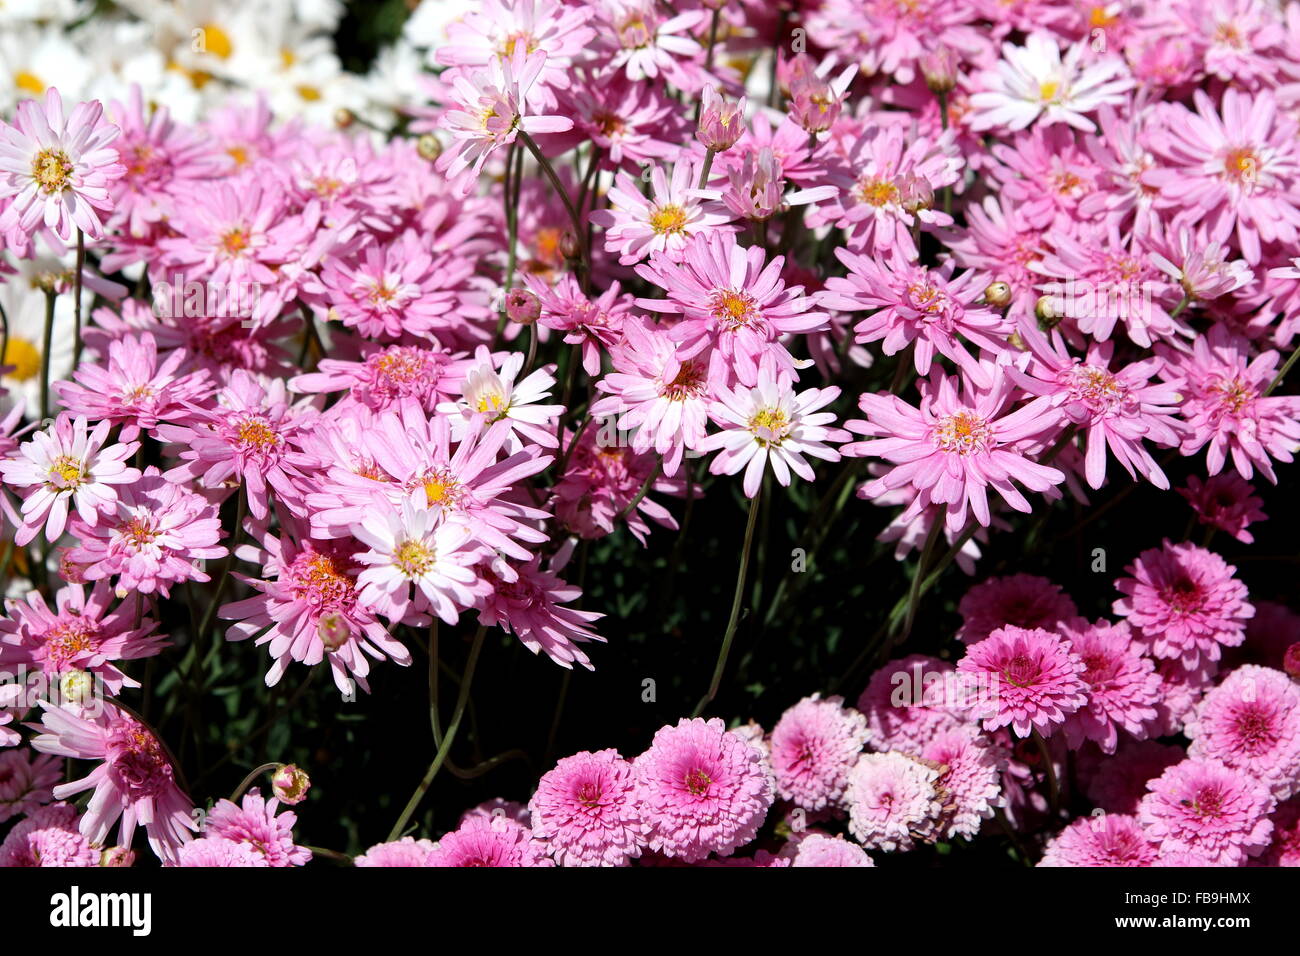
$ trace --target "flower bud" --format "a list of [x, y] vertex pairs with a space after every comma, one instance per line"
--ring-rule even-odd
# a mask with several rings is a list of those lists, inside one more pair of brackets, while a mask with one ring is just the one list
[[95, 685], [94, 677], [88, 672], [81, 670], [70, 670], [59, 676], [59, 689], [62, 701], [79, 704], [85, 702], [91, 698]]
[[936, 94], [948, 93], [955, 88], [957, 78], [958, 56], [947, 46], [941, 46], [919, 57], [918, 65], [929, 89]]
[[355, 116], [352, 111], [345, 107], [341, 107], [335, 111], [333, 119], [336, 126], [341, 129], [345, 129], [351, 127], [355, 121]]
[[1044, 331], [1048, 331], [1054, 328], [1059, 324], [1063, 317], [1056, 309], [1055, 299], [1049, 295], [1039, 297], [1035, 306], [1035, 314], [1039, 327]]
[[703, 91], [701, 112], [697, 128], [697, 138], [706, 148], [720, 153], [731, 148], [744, 132], [743, 112], [746, 100], [743, 96], [737, 103], [728, 103], [713, 86], [706, 86]]
[[327, 652], [337, 651], [350, 637], [350, 629], [342, 614], [334, 611], [320, 616], [318, 623], [318, 634], [322, 641]]
[[983, 296], [985, 303], [995, 308], [1004, 309], [1010, 305], [1012, 300], [1012, 289], [1008, 283], [1001, 281], [995, 281], [987, 286]]
[[443, 148], [441, 143], [433, 133], [425, 133], [418, 138], [417, 143], [417, 151], [420, 156], [427, 161], [432, 162], [436, 160], [441, 156]]
[[512, 289], [507, 293], [505, 302], [506, 314], [511, 321], [523, 325], [531, 325], [537, 321], [541, 312], [541, 302], [535, 294], [525, 289], [516, 287]]
[[922, 209], [928, 209], [933, 207], [934, 197], [934, 191], [928, 180], [912, 173], [905, 173], [896, 180], [895, 184], [899, 194], [899, 203], [908, 213], [914, 213]]
[[271, 786], [275, 797], [287, 805], [294, 805], [303, 801], [310, 787], [310, 779], [306, 773], [294, 765], [282, 765], [277, 767], [273, 775]]
[[129, 848], [122, 846], [116, 846], [104, 849], [101, 853], [100, 866], [105, 867], [123, 868], [132, 866], [135, 861], [135, 852]]
[[1283, 658], [1283, 669], [1294, 679], [1300, 680], [1300, 641], [1292, 644], [1287, 648]]
[[572, 229], [566, 229], [561, 235], [559, 240], [558, 247], [560, 254], [567, 260], [577, 260], [580, 255], [580, 248], [577, 238]]

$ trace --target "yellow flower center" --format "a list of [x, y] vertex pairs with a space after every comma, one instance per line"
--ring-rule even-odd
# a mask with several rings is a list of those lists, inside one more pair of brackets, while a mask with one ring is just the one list
[[14, 85], [19, 89], [23, 90], [36, 96], [42, 95], [45, 91], [46, 87], [40, 78], [29, 72], [25, 71], [20, 71], [14, 74]]
[[448, 505], [453, 504], [458, 496], [459, 482], [453, 477], [449, 471], [443, 470], [425, 476], [423, 483], [427, 503], [431, 506], [436, 505]]
[[682, 207], [675, 205], [654, 208], [649, 218], [649, 224], [656, 235], [679, 234], [683, 232], [687, 221], [686, 212]]
[[780, 446], [790, 426], [790, 422], [785, 412], [779, 407], [762, 408], [752, 415], [747, 426], [759, 444], [765, 446]]
[[934, 433], [934, 440], [937, 447], [944, 451], [956, 453], [963, 456], [979, 451], [987, 451], [992, 445], [993, 439], [992, 432], [985, 420], [972, 412], [962, 411], [939, 420]]
[[754, 300], [748, 294], [731, 290], [718, 290], [711, 295], [711, 310], [714, 317], [729, 331], [749, 324], [756, 315]]
[[59, 490], [73, 489], [80, 485], [84, 478], [84, 468], [82, 462], [71, 456], [64, 455], [58, 457], [51, 465], [48, 473], [50, 486]]
[[503, 414], [508, 408], [503, 395], [494, 391], [482, 394], [477, 400], [475, 404], [476, 411], [480, 413], [499, 413]]
[[33, 343], [23, 338], [11, 335], [8, 341], [0, 364], [14, 367], [4, 377], [20, 382], [32, 380], [40, 373], [42, 357], [39, 348]]
[[69, 180], [74, 168], [64, 151], [57, 149], [43, 149], [32, 160], [32, 176], [40, 189], [48, 195], [61, 192], [71, 187]]
[[265, 422], [255, 419], [249, 419], [240, 424], [237, 431], [238, 440], [245, 445], [260, 448], [268, 448], [278, 444], [277, 434]]
[[1229, 179], [1240, 183], [1253, 182], [1258, 174], [1260, 163], [1255, 151], [1248, 147], [1241, 147], [1229, 151], [1224, 158], [1224, 175]]
[[221, 243], [223, 249], [232, 256], [238, 255], [248, 247], [250, 238], [248, 230], [241, 228], [230, 229], [222, 238]]
[[405, 540], [397, 549], [394, 556], [394, 563], [402, 573], [408, 577], [418, 577], [426, 573], [433, 565], [436, 559], [436, 552], [421, 541], [413, 540]]
[[203, 34], [204, 50], [222, 59], [226, 59], [230, 57], [233, 51], [233, 46], [230, 36], [217, 25], [209, 23], [202, 27]]
[[1050, 80], [1040, 84], [1039, 94], [1040, 100], [1045, 103], [1050, 103], [1056, 98], [1060, 91], [1060, 83], [1054, 80]]
[[892, 181], [882, 180], [863, 179], [857, 186], [857, 193], [860, 200], [864, 203], [878, 207], [897, 201], [899, 195], [899, 191]]

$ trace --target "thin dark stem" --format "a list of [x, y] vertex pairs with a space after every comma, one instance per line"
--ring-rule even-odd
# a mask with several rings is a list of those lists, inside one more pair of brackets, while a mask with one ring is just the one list
[[444, 737], [431, 764], [389, 834], [389, 842], [399, 839], [443, 764], [454, 741], [468, 703], [470, 687], [487, 631], [486, 625], [480, 625], [475, 634], [464, 673], [462, 677], [456, 706]]
[[235, 789], [229, 799], [231, 803], [238, 803], [243, 794], [259, 776], [268, 771], [272, 771], [277, 768], [278, 764], [274, 762], [269, 762], [263, 764], [256, 768], [247, 775]]
[[699, 716], [715, 697], [718, 691], [738, 624], [750, 559], [761, 494], [756, 494], [750, 501], [748, 517], [730, 615], [708, 691], [695, 708], [692, 716]]
[[555, 192], [564, 204], [573, 226], [575, 239], [579, 242], [581, 280], [585, 290], [589, 283], [590, 271], [590, 263], [586, 244], [580, 240], [584, 233], [581, 217], [551, 164], [546, 158], [530, 135], [521, 130], [519, 134], [519, 138], [532, 155], [549, 180]]
[[1297, 346], [1291, 353], [1285, 363], [1263, 393], [1261, 397], [1266, 397], [1272, 393], [1281, 383], [1285, 377], [1292, 368], [1300, 355], [1300, 346]]
[[51, 289], [46, 292], [46, 304], [42, 360], [41, 401], [41, 415], [42, 421], [48, 420], [50, 412], [50, 367], [53, 336], [53, 328], [56, 296], [57, 294]]
[[74, 341], [73, 364], [74, 369], [78, 366], [83, 346], [82, 335], [82, 276], [85, 260], [85, 239], [83, 231], [78, 227], [77, 234], [76, 257], [74, 275], [74, 322], [75, 336]]

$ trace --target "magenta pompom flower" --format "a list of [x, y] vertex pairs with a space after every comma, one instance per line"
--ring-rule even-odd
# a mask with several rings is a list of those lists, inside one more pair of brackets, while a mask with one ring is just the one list
[[1145, 867], [1153, 864], [1157, 856], [1157, 846], [1150, 839], [1136, 817], [1126, 814], [1102, 813], [1096, 816], [1080, 817], [1049, 841], [1038, 865], [1044, 867]]
[[1261, 510], [1262, 500], [1254, 495], [1254, 487], [1235, 472], [1227, 472], [1212, 476], [1203, 482], [1197, 475], [1188, 476], [1186, 487], [1176, 489], [1187, 501], [1196, 514], [1199, 523], [1225, 532], [1245, 544], [1253, 544], [1254, 536], [1247, 528], [1253, 523], [1267, 519], [1267, 515]]
[[265, 868], [271, 865], [265, 856], [258, 852], [251, 843], [220, 837], [204, 837], [188, 842], [178, 849], [176, 862], [170, 865], [180, 867]]
[[1244, 640], [1246, 623], [1254, 614], [1254, 607], [1246, 601], [1248, 589], [1234, 576], [1236, 569], [1213, 552], [1188, 544], [1173, 544], [1166, 540], [1161, 548], [1143, 551], [1125, 571], [1131, 576], [1118, 579], [1115, 586], [1125, 596], [1114, 601], [1114, 612], [1126, 618], [1150, 653], [1158, 659], [1177, 660], [1186, 671], [1203, 671], [1221, 658], [1221, 647], [1237, 647]]
[[594, 753], [583, 752], [563, 759], [539, 780], [537, 790], [528, 806], [533, 832], [537, 837], [547, 840], [549, 852], [561, 866], [621, 866], [640, 854], [644, 829], [635, 796], [635, 780], [632, 765], [611, 748]]
[[433, 841], [416, 839], [408, 836], [400, 840], [375, 845], [353, 860], [353, 866], [366, 868], [387, 867], [425, 867], [433, 865], [428, 861], [436, 847]]
[[847, 785], [848, 775], [868, 737], [866, 719], [861, 713], [843, 706], [842, 698], [834, 697], [823, 700], [815, 695], [803, 699], [785, 712], [773, 729], [770, 741], [770, 756], [779, 797], [809, 811], [819, 811], [840, 801]]
[[145, 828], [151, 848], [164, 862], [175, 861], [177, 848], [188, 839], [195, 826], [191, 815], [193, 804], [178, 787], [171, 758], [153, 732], [115, 705], [104, 704], [93, 718], [43, 702], [42, 722], [34, 727], [44, 732], [32, 739], [32, 747], [42, 752], [83, 760], [102, 761], [84, 778], [54, 787], [54, 796], [61, 800], [90, 788], [94, 790], [78, 828], [93, 844], [103, 845], [113, 824], [120, 820], [119, 843], [128, 847], [138, 824]]
[[1172, 852], [1194, 852], [1217, 866], [1235, 866], [1260, 853], [1268, 846], [1273, 828], [1269, 815], [1275, 806], [1266, 786], [1242, 771], [1230, 769], [1218, 761], [1189, 759], [1167, 769], [1161, 776], [1148, 784], [1149, 792], [1140, 805], [1138, 815], [1149, 837], [1158, 842], [1161, 854]]
[[429, 855], [424, 865], [435, 867], [549, 867], [555, 865], [547, 854], [546, 844], [534, 838], [529, 827], [503, 814], [467, 815], [457, 830], [445, 835]]
[[52, 789], [61, 779], [63, 769], [54, 755], [36, 753], [27, 748], [0, 751], [0, 824], [14, 817], [30, 813], [52, 800]]
[[773, 779], [760, 751], [737, 735], [728, 732], [720, 719], [682, 718], [676, 726], [669, 725], [657, 730], [651, 747], [632, 762], [637, 778], [637, 800], [648, 828], [648, 845], [654, 850], [687, 863], [700, 862], [712, 852], [725, 857], [754, 838], [774, 799]]
[[862, 754], [850, 773], [845, 799], [850, 813], [849, 831], [868, 849], [876, 848], [891, 852], [912, 850], [918, 842], [926, 842], [933, 838], [943, 812], [943, 806], [937, 785], [940, 773], [934, 768], [897, 752]]
[[874, 863], [866, 852], [859, 846], [840, 837], [833, 837], [818, 833], [809, 833], [798, 841], [790, 866], [797, 867], [874, 867]]
[[1216, 687], [1207, 693], [1186, 725], [1185, 732], [1192, 742], [1188, 752], [1191, 757], [1213, 759], [1264, 783], [1278, 800], [1285, 800], [1300, 790], [1300, 687], [1281, 671], [1254, 665], [1244, 665], [1231, 673]]
[[207, 815], [203, 830], [206, 836], [222, 838], [249, 845], [272, 867], [302, 866], [312, 858], [311, 850], [295, 844], [292, 829], [296, 821], [296, 814], [290, 811], [276, 815], [281, 802], [274, 798], [267, 800], [257, 790], [245, 794], [241, 803], [237, 805], [228, 800], [220, 800]]
[[1055, 583], [1043, 577], [1026, 574], [1017, 574], [1006, 577], [991, 577], [970, 588], [959, 602], [958, 609], [964, 621], [957, 633], [958, 638], [968, 644], [983, 640], [998, 628], [1009, 625], [1030, 629], [1039, 628], [1054, 631], [1060, 623], [1076, 617], [1078, 612], [1074, 601]]
[[1140, 645], [1134, 642], [1128, 624], [1112, 625], [1102, 620], [1090, 625], [1082, 619], [1063, 625], [1062, 633], [1069, 639], [1072, 652], [1086, 665], [1081, 677], [1087, 686], [1087, 704], [1069, 716], [1063, 726], [1070, 749], [1077, 749], [1086, 740], [1093, 740], [1108, 754], [1115, 753], [1120, 729], [1139, 740], [1147, 735], [1146, 723], [1156, 719], [1161, 683], [1153, 662], [1142, 654]]
[[71, 238], [74, 226], [92, 239], [103, 238], [102, 218], [112, 210], [110, 186], [126, 172], [111, 144], [120, 134], [119, 128], [102, 120], [103, 106], [97, 101], [78, 103], [66, 119], [60, 92], [52, 87], [46, 92], [43, 106], [35, 100], [23, 100], [17, 107], [16, 128], [0, 121], [0, 200], [11, 198], [9, 205], [0, 212], [0, 234], [15, 228], [30, 235], [44, 226], [66, 241]]
[[1031, 630], [1007, 625], [994, 631], [988, 638], [969, 647], [966, 655], [958, 664], [958, 671], [975, 675], [984, 674], [996, 682], [992, 714], [983, 720], [983, 726], [990, 731], [1009, 725], [1017, 736], [1027, 737], [1035, 730], [1045, 737], [1087, 702], [1087, 686], [1082, 679], [1086, 666], [1059, 635], [1037, 628]]
[[0, 868], [23, 867], [92, 867], [100, 865], [101, 852], [79, 831], [77, 810], [68, 804], [60, 802], [36, 809], [32, 814], [15, 824], [0, 845]]

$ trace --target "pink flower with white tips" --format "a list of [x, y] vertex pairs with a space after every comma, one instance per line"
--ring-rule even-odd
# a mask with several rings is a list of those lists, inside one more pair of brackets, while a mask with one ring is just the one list
[[141, 476], [139, 471], [124, 464], [138, 446], [137, 442], [105, 446], [111, 426], [110, 421], [102, 420], [91, 430], [84, 416], [73, 417], [65, 413], [59, 416], [50, 429], [34, 433], [31, 441], [23, 443], [16, 458], [0, 461], [0, 479], [23, 495], [22, 523], [15, 535], [15, 543], [25, 546], [44, 528], [46, 540], [53, 542], [63, 534], [71, 507], [88, 525], [95, 526], [99, 522], [102, 512], [112, 508], [118, 497], [114, 486], [133, 483]]
[[527, 115], [529, 91], [540, 75], [547, 61], [547, 54], [540, 49], [528, 55], [524, 44], [517, 44], [511, 57], [496, 56], [482, 68], [457, 71], [452, 81], [456, 104], [447, 112], [444, 121], [455, 140], [451, 148], [438, 158], [437, 167], [455, 181], [468, 169], [470, 174], [459, 180], [463, 193], [469, 193], [488, 158], [500, 148], [514, 143], [519, 133], [536, 134], [564, 132], [572, 127], [572, 120], [561, 116]]
[[735, 474], [744, 469], [743, 489], [746, 496], [752, 498], [757, 494], [769, 462], [779, 484], [784, 487], [790, 484], [791, 472], [806, 481], [813, 481], [814, 474], [804, 455], [827, 461], [838, 461], [841, 455], [825, 443], [846, 441], [850, 436], [844, 430], [827, 426], [836, 419], [834, 413], [818, 411], [835, 400], [840, 392], [838, 387], [814, 388], [795, 394], [787, 377], [774, 377], [769, 369], [762, 369], [755, 387], [738, 386], [729, 392], [723, 391], [711, 409], [711, 416], [724, 430], [706, 437], [699, 445], [699, 451], [718, 451], [709, 468], [712, 474]]
[[682, 159], [674, 165], [669, 179], [662, 166], [655, 165], [651, 173], [649, 196], [643, 195], [635, 180], [625, 172], [620, 172], [608, 194], [609, 209], [597, 209], [590, 214], [591, 221], [605, 229], [605, 249], [611, 253], [618, 253], [621, 265], [633, 265], [656, 251], [678, 256], [691, 236], [725, 227], [732, 217], [718, 200], [721, 194], [716, 190], [697, 188], [698, 165]]
[[946, 505], [946, 527], [955, 534], [963, 531], [970, 511], [982, 526], [991, 523], [988, 493], [991, 488], [1015, 510], [1028, 514], [1033, 509], [1014, 483], [1044, 494], [1065, 480], [1063, 472], [1027, 458], [1026, 442], [1051, 429], [1054, 415], [1047, 399], [1037, 398], [1010, 412], [1005, 412], [1012, 388], [1009, 378], [999, 376], [994, 390], [980, 391], [967, 385], [960, 393], [956, 379], [938, 372], [923, 384], [920, 408], [914, 408], [892, 394], [862, 394], [858, 404], [868, 419], [846, 422], [847, 429], [870, 438], [843, 447], [844, 455], [883, 458], [895, 466], [863, 487], [861, 494], [873, 498], [891, 490], [910, 485], [919, 491], [904, 513], [905, 518], [915, 517], [931, 504]]
[[460, 441], [473, 427], [474, 421], [480, 418], [490, 426], [504, 421], [509, 427], [509, 449], [512, 454], [522, 449], [524, 440], [546, 448], [555, 448], [558, 442], [552, 420], [565, 411], [564, 406], [537, 404], [548, 396], [556, 381], [548, 369], [540, 367], [519, 380], [525, 359], [522, 353], [504, 353], [499, 366], [486, 347], [480, 346], [475, 355], [475, 364], [467, 367], [462, 384], [460, 401], [438, 404], [437, 412], [450, 418], [453, 440]]
[[120, 134], [119, 128], [102, 120], [103, 107], [98, 101], [79, 103], [66, 118], [60, 93], [52, 86], [46, 93], [43, 106], [34, 100], [25, 100], [17, 106], [16, 127], [0, 121], [0, 200], [12, 198], [0, 214], [0, 234], [15, 229], [30, 235], [43, 226], [65, 240], [71, 239], [74, 226], [92, 240], [103, 238], [103, 217], [113, 210], [109, 187], [126, 172], [111, 144]]
[[120, 821], [118, 836], [120, 845], [129, 846], [137, 825], [144, 825], [151, 848], [165, 862], [175, 862], [177, 850], [195, 828], [192, 816], [193, 804], [179, 788], [171, 758], [157, 736], [135, 718], [113, 704], [106, 704], [94, 718], [43, 702], [42, 722], [34, 727], [44, 732], [32, 739], [32, 746], [38, 751], [81, 760], [102, 761], [84, 778], [54, 787], [54, 798], [61, 800], [88, 789], [95, 790], [78, 827], [81, 833], [94, 844], [104, 844], [114, 823]]

